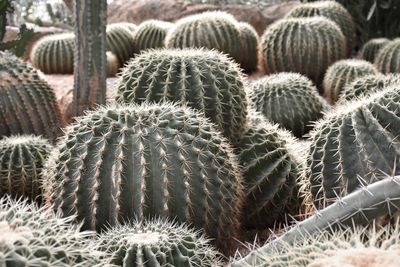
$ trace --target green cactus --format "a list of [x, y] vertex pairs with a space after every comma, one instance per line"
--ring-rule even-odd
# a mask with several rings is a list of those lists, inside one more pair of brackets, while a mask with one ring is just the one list
[[328, 107], [326, 101], [318, 95], [318, 90], [308, 78], [296, 73], [284, 73], [272, 74], [252, 84], [248, 91], [249, 97], [255, 106], [256, 110], [260, 112], [269, 120], [292, 132], [297, 137], [301, 137], [312, 129], [311, 123], [323, 117], [323, 113]]
[[356, 35], [355, 26], [353, 19], [349, 12], [339, 3], [334, 1], [318, 1], [316, 2], [304, 3], [292, 9], [286, 16], [288, 18], [292, 18], [311, 17], [320, 16], [325, 17], [329, 19], [338, 25], [344, 35], [346, 39], [348, 53], [354, 48], [355, 44], [355, 39]]
[[400, 49], [400, 38], [398, 38], [394, 40], [385, 45], [379, 52], [376, 57], [374, 63], [377, 67], [379, 71], [385, 74], [390, 73], [400, 73], [400, 56], [398, 52]]
[[107, 50], [111, 52], [116, 55], [122, 67], [132, 56], [133, 58], [136, 49], [135, 46], [134, 35], [126, 26], [122, 26], [117, 24], [111, 24], [107, 26], [107, 33], [106, 37], [107, 41]]
[[165, 39], [168, 31], [172, 28], [174, 24], [169, 22], [154, 20], [145, 21], [139, 25], [137, 30], [134, 36], [135, 45], [137, 53], [147, 49], [152, 49], [161, 48], [165, 47]]
[[108, 260], [110, 264], [118, 266], [146, 267], [159, 266], [180, 266], [195, 267], [199, 266], [212, 267], [223, 266], [218, 253], [211, 246], [206, 238], [199, 233], [182, 224], [173, 223], [160, 219], [142, 221], [140, 222], [134, 222], [127, 225], [119, 225], [100, 235], [98, 250], [104, 251], [111, 255]]
[[376, 75], [370, 75], [358, 78], [344, 88], [339, 97], [338, 104], [342, 104], [342, 103], [366, 96], [382, 90], [387, 87], [391, 85], [400, 84], [400, 75], [384, 75], [378, 74]]
[[345, 57], [346, 51], [346, 40], [339, 27], [331, 21], [322, 17], [313, 17], [309, 18], [291, 18], [279, 20], [265, 30], [260, 41], [262, 60], [264, 68], [267, 73], [286, 72], [295, 72], [300, 73], [312, 79], [318, 85], [319, 85], [327, 68], [336, 61]]
[[36, 70], [18, 58], [7, 52], [0, 52], [0, 137], [21, 134], [30, 134], [41, 135], [53, 142], [61, 133], [61, 127], [63, 127], [63, 122], [60, 110], [53, 90], [39, 75]]
[[77, 119], [76, 123], [68, 127], [64, 138], [59, 142], [59, 152], [51, 156], [45, 169], [45, 176], [49, 182], [46, 186], [46, 198], [62, 216], [77, 215], [78, 220], [83, 221], [83, 229], [102, 231], [109, 225], [136, 218], [140, 219], [157, 216], [167, 216], [181, 222], [187, 222], [198, 228], [203, 228], [205, 233], [214, 239], [221, 251], [228, 251], [238, 231], [242, 196], [241, 176], [238, 169], [238, 163], [227, 142], [214, 129], [214, 125], [195, 110], [166, 103], [159, 105], [117, 105], [101, 108]]
[[368, 62], [363, 60], [353, 59], [347, 59], [338, 61], [329, 67], [325, 75], [323, 83], [324, 93], [324, 97], [333, 105], [339, 98], [344, 89], [356, 79], [364, 76], [378, 74], [377, 69], [372, 64]]
[[222, 54], [215, 51], [188, 49], [180, 50], [151, 50], [143, 53], [134, 58], [122, 73], [120, 82], [118, 86], [117, 101], [127, 103], [132, 102], [141, 103], [145, 101], [151, 102], [174, 101], [202, 111], [210, 120], [216, 124], [221, 132], [235, 144], [240, 137], [246, 125], [247, 104], [243, 81], [243, 76], [238, 66]]
[[307, 160], [306, 177], [309, 177], [311, 190], [315, 204], [319, 207], [326, 205], [330, 200], [353, 191], [363, 183], [369, 183], [375, 179], [379, 178], [382, 173], [391, 174], [397, 172], [396, 167], [399, 163], [400, 157], [399, 117], [400, 85], [395, 85], [375, 94], [359, 100], [342, 105], [329, 114], [325, 114], [325, 119], [318, 122], [314, 131], [311, 136], [312, 142]]
[[390, 42], [390, 40], [386, 38], [376, 38], [370, 40], [364, 44], [360, 52], [360, 58], [361, 58], [372, 63], [374, 63], [377, 54], [379, 53], [380, 49]]
[[258, 47], [259, 37], [256, 31], [251, 25], [247, 23], [242, 22], [237, 25], [239, 31], [241, 43], [241, 56], [239, 62], [242, 68], [247, 72], [253, 72], [257, 70], [258, 62]]
[[223, 53], [227, 54], [238, 62], [240, 62], [242, 55], [241, 46], [240, 33], [237, 27], [237, 22], [235, 18], [226, 12], [215, 11], [211, 12], [206, 12], [199, 14], [188, 16], [177, 21], [175, 27], [168, 32], [166, 39], [166, 48], [200, 48], [215, 49]]
[[93, 251], [94, 244], [87, 237], [94, 236], [87, 232], [79, 232], [78, 228], [70, 224], [71, 218], [65, 219], [56, 218], [53, 213], [43, 208], [39, 208], [35, 205], [28, 205], [26, 201], [14, 201], [7, 197], [2, 197], [0, 201], [0, 266], [56, 266], [63, 267], [74, 266], [78, 267], [95, 266], [105, 266], [103, 261], [99, 259], [106, 257], [105, 252]]
[[127, 22], [121, 22], [117, 23], [113, 23], [109, 25], [121, 26], [124, 27], [129, 30], [132, 34], [135, 34], [138, 28], [138, 26], [133, 23]]

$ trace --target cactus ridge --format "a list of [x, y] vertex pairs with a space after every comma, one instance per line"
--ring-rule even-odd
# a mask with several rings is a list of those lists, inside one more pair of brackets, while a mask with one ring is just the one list
[[379, 52], [384, 46], [390, 42], [390, 40], [386, 38], [376, 38], [370, 40], [364, 44], [360, 52], [360, 57], [363, 59], [372, 63], [374, 63], [376, 57]]
[[252, 72], [257, 70], [258, 60], [258, 56], [259, 52], [258, 49], [259, 41], [259, 37], [257, 33], [253, 27], [249, 23], [241, 22], [237, 24], [240, 35], [241, 43], [241, 59], [238, 61], [241, 67], [247, 72]]
[[165, 39], [168, 32], [173, 26], [175, 24], [168, 22], [156, 20], [149, 20], [145, 21], [139, 25], [137, 30], [134, 36], [134, 40], [137, 54], [143, 50], [161, 48], [165, 47]]
[[122, 67], [128, 60], [134, 56], [135, 51], [135, 47], [134, 34], [125, 26], [120, 25], [118, 24], [111, 24], [107, 25], [106, 34], [107, 46], [107, 50], [110, 51], [117, 56], [117, 57]]
[[379, 71], [385, 74], [390, 73], [400, 73], [400, 38], [398, 38], [391, 41], [380, 49], [375, 59], [374, 63], [377, 67]]
[[133, 34], [135, 34], [138, 29], [138, 26], [136, 24], [128, 22], [120, 22], [116, 23], [113, 23], [109, 25], [113, 25], [126, 28], [127, 29]]

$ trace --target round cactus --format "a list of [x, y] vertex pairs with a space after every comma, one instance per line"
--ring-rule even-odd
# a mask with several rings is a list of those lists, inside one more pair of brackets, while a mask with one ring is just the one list
[[348, 51], [352, 50], [355, 44], [355, 25], [352, 17], [348, 11], [342, 5], [337, 2], [333, 1], [318, 1], [316, 2], [304, 3], [292, 9], [286, 16], [288, 18], [294, 18], [309, 17], [320, 16], [325, 17], [337, 24], [346, 38]]
[[73, 73], [74, 63], [74, 34], [70, 33], [63, 34], [59, 34], [49, 35], [42, 38], [35, 44], [32, 50], [30, 57], [33, 66], [38, 69], [45, 73], [50, 74], [56, 73], [61, 74], [69, 74]]
[[239, 62], [242, 56], [241, 47], [240, 33], [237, 27], [237, 21], [230, 14], [223, 12], [206, 12], [199, 14], [188, 16], [177, 21], [176, 26], [169, 31], [166, 38], [166, 48], [202, 48], [215, 49], [226, 54], [227, 54]]
[[342, 103], [350, 100], [354, 100], [358, 98], [364, 97], [366, 96], [382, 90], [388, 86], [396, 84], [400, 84], [400, 76], [396, 75], [383, 75], [379, 74], [377, 75], [370, 75], [359, 78], [355, 80], [350, 84], [344, 88], [339, 98], [338, 103]]
[[195, 231], [184, 225], [173, 223], [159, 219], [154, 220], [147, 220], [143, 222], [134, 222], [128, 225], [120, 225], [113, 228], [101, 235], [98, 249], [106, 252], [110, 255], [108, 263], [118, 266], [147, 267], [160, 266], [182, 266], [193, 267], [201, 266], [210, 267], [223, 266], [218, 254], [211, 246], [206, 238]]
[[234, 143], [239, 139], [246, 125], [247, 105], [241, 70], [230, 60], [225, 56], [215, 51], [187, 49], [183, 50], [169, 50], [150, 50], [139, 55], [132, 60], [122, 73], [120, 82], [118, 86], [117, 101], [127, 103], [132, 102], [141, 103], [145, 101], [151, 102], [172, 101], [192, 107], [201, 111], [218, 126], [220, 131]]
[[106, 31], [107, 47], [109, 51], [116, 55], [122, 67], [130, 58], [134, 56], [135, 48], [134, 36], [130, 30], [126, 26], [122, 26], [118, 24], [109, 24]]
[[45, 160], [53, 148], [45, 139], [35, 136], [14, 136], [10, 137], [6, 137], [0, 140], [0, 197], [1, 197], [7, 194], [13, 197], [27, 197], [31, 200], [41, 203], [42, 197], [42, 188], [43, 182], [41, 173]]
[[348, 59], [346, 60], [341, 60], [335, 63], [329, 67], [325, 75], [323, 83], [324, 91], [324, 96], [332, 105], [336, 102], [346, 86], [352, 83], [356, 79], [364, 76], [377, 74], [378, 72], [376, 68], [372, 64], [368, 62], [363, 60], [353, 59]]
[[256, 110], [260, 112], [269, 120], [292, 132], [297, 137], [301, 137], [312, 129], [311, 123], [323, 117], [323, 113], [328, 107], [326, 101], [318, 95], [318, 90], [308, 78], [296, 73], [279, 73], [270, 75], [252, 84], [249, 89], [249, 96], [255, 106]]
[[390, 42], [390, 40], [385, 38], [375, 38], [377, 39], [372, 39], [365, 43], [362, 48], [360, 53], [360, 57], [363, 59], [372, 63], [374, 63], [376, 56], [379, 53], [380, 49]]
[[0, 137], [21, 134], [30, 134], [41, 135], [50, 140], [53, 141], [62, 133], [61, 128], [63, 124], [61, 113], [53, 90], [50, 87], [39, 75], [36, 70], [18, 58], [6, 52], [0, 52]]
[[386, 74], [387, 73], [400, 73], [400, 38], [398, 38], [394, 40], [385, 45], [384, 47], [380, 49], [375, 59], [374, 63], [377, 67], [379, 71]]
[[197, 112], [191, 109], [166, 103], [161, 105], [118, 105], [101, 108], [77, 119], [76, 123], [68, 127], [64, 139], [60, 140], [58, 152], [51, 156], [45, 169], [47, 201], [52, 203], [57, 211], [64, 216], [77, 215], [77, 219], [83, 222], [83, 229], [95, 230], [99, 231], [123, 221], [158, 216], [167, 216], [181, 222], [187, 222], [198, 228], [203, 228], [206, 234], [213, 238], [221, 251], [229, 251], [238, 229], [242, 196], [241, 177], [239, 173], [237, 161], [225, 139], [214, 129], [214, 125]]
[[324, 73], [329, 66], [336, 61], [345, 57], [346, 47], [346, 41], [344, 36], [339, 27], [333, 22], [328, 19], [321, 17], [312, 17], [310, 18], [292, 18], [280, 20], [275, 23], [266, 29], [261, 38], [261, 46], [262, 62], [267, 73], [286, 72], [296, 72], [306, 75], [318, 84], [322, 81]]
[[317, 207], [321, 207], [330, 201], [353, 191], [363, 184], [373, 181], [384, 173], [389, 174], [396, 173], [395, 166], [400, 164], [400, 138], [399, 134], [400, 128], [399, 106], [400, 98], [400, 85], [395, 85], [375, 94], [354, 102], [350, 102], [345, 105], [341, 105], [330, 113], [325, 115], [325, 119], [319, 121], [311, 137], [312, 143], [310, 147], [305, 174], [310, 180], [311, 193]]
[[84, 232], [79, 232], [76, 226], [69, 224], [72, 219], [61, 219], [57, 218], [49, 211], [42, 208], [38, 208], [34, 205], [28, 205], [26, 201], [14, 201], [9, 198], [0, 198], [0, 266], [58, 266], [62, 267], [73, 266], [81, 267], [88, 266], [105, 266], [103, 261], [99, 259], [106, 257], [105, 252], [93, 251], [93, 244], [88, 238], [91, 234]]
[[133, 34], [135, 34], [138, 28], [138, 26], [133, 23], [125, 22], [121, 22], [117, 23], [113, 23], [108, 25], [117, 26], [123, 27], [127, 29]]
[[241, 46], [241, 58], [239, 62], [242, 68], [247, 72], [252, 72], [257, 70], [258, 60], [258, 40], [259, 38], [257, 33], [251, 25], [247, 23], [242, 22], [237, 25], [240, 34]]
[[174, 24], [173, 23], [155, 20], [150, 20], [144, 22], [139, 25], [137, 30], [134, 36], [135, 45], [137, 53], [147, 49], [153, 49], [165, 47], [165, 40], [168, 30], [172, 28]]
[[106, 52], [107, 66], [107, 76], [116, 76], [119, 70], [119, 63], [118, 59], [112, 52], [108, 51]]

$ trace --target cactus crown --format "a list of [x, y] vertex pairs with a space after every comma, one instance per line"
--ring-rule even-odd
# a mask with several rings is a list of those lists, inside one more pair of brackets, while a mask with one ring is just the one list
[[135, 43], [136, 49], [136, 53], [140, 52], [147, 49], [153, 49], [165, 47], [165, 39], [168, 31], [172, 28], [174, 24], [169, 22], [162, 21], [156, 20], [147, 20], [140, 24], [134, 36]]
[[377, 67], [379, 71], [385, 74], [388, 73], [400, 73], [400, 56], [398, 52], [400, 49], [400, 38], [397, 38], [383, 46], [379, 51], [375, 59], [374, 63]]
[[374, 61], [381, 48], [383, 48], [386, 44], [390, 42], [390, 40], [386, 38], [376, 38], [370, 40], [364, 44], [361, 50], [360, 55], [361, 58], [372, 63], [374, 63]]

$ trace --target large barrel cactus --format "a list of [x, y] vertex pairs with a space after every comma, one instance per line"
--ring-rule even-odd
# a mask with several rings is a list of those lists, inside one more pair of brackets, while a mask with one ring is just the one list
[[6, 52], [0, 52], [0, 137], [21, 134], [30, 134], [41, 135], [53, 142], [61, 133], [61, 128], [63, 124], [61, 113], [53, 90], [39, 75], [36, 70], [18, 58]]
[[394, 40], [385, 45], [382, 49], [379, 50], [379, 52], [376, 57], [374, 62], [380, 72], [385, 73], [400, 73], [400, 38], [398, 38]]
[[223, 12], [217, 12], [205, 12], [201, 14], [192, 15], [178, 20], [175, 27], [168, 32], [166, 39], [166, 44], [167, 48], [202, 48], [215, 49], [226, 54], [227, 54], [239, 62], [242, 56], [241, 47], [240, 33], [237, 27], [237, 21], [230, 14]]
[[170, 266], [195, 267], [199, 266], [210, 267], [214, 267], [223, 266], [218, 254], [211, 246], [208, 240], [197, 232], [184, 225], [169, 222], [165, 220], [155, 219], [142, 222], [134, 222], [127, 225], [120, 225], [113, 228], [100, 236], [98, 247], [99, 250], [107, 252], [110, 256], [108, 262], [116, 266], [148, 267], [163, 266]]
[[55, 209], [64, 216], [76, 215], [78, 220], [83, 222], [83, 229], [102, 231], [118, 222], [129, 220], [160, 216], [167, 216], [180, 222], [187, 222], [199, 229], [203, 229], [208, 236], [215, 238], [215, 242], [222, 251], [228, 251], [237, 234], [242, 198], [242, 186], [237, 161], [225, 139], [215, 130], [213, 125], [201, 114], [191, 109], [166, 103], [162, 105], [118, 105], [103, 107], [77, 119], [75, 123], [68, 127], [65, 136], [59, 143], [59, 152], [50, 157], [45, 172], [49, 182], [46, 186], [47, 202], [53, 204]]
[[349, 59], [345, 60], [341, 60], [335, 63], [329, 67], [325, 75], [323, 83], [324, 89], [324, 97], [333, 105], [338, 99], [340, 95], [344, 90], [346, 86], [353, 82], [356, 79], [364, 76], [377, 74], [378, 72], [376, 68], [372, 64], [368, 62], [363, 60], [353, 59]]
[[118, 86], [117, 101], [127, 103], [132, 102], [141, 103], [145, 101], [151, 102], [172, 101], [182, 104], [186, 104], [191, 107], [200, 110], [218, 126], [220, 131], [234, 143], [240, 138], [246, 125], [247, 104], [241, 71], [236, 64], [220, 53], [213, 51], [188, 49], [184, 50], [150, 50], [134, 58], [122, 73], [120, 82]]
[[266, 29], [261, 38], [261, 52], [263, 65], [267, 73], [286, 72], [297, 72], [306, 75], [318, 84], [322, 81], [324, 73], [329, 66], [336, 61], [345, 57], [346, 53], [346, 41], [344, 36], [339, 27], [333, 22], [328, 19], [321, 17], [312, 17], [310, 18], [291, 18], [280, 20], [275, 23]]
[[370, 40], [364, 44], [360, 52], [360, 57], [363, 59], [372, 63], [374, 63], [376, 56], [383, 47], [390, 42], [390, 40], [386, 38], [376, 38]]
[[137, 54], [143, 50], [149, 49], [153, 49], [165, 47], [165, 39], [168, 32], [173, 26], [174, 24], [169, 22], [154, 20], [145, 21], [138, 26], [137, 30], [134, 35], [134, 40]]
[[346, 38], [347, 47], [349, 51], [354, 47], [356, 34], [355, 29], [355, 25], [352, 17], [348, 11], [339, 3], [335, 1], [318, 1], [316, 2], [304, 3], [292, 9], [285, 17], [291, 18], [312, 17], [316, 16], [320, 16], [325, 17], [331, 20], [337, 24]]
[[118, 24], [111, 24], [107, 25], [106, 35], [107, 45], [107, 49], [117, 56], [121, 66], [123, 66], [130, 58], [134, 56], [135, 50], [134, 34], [125, 26]]
[[251, 25], [247, 23], [242, 22], [237, 25], [240, 34], [241, 46], [241, 57], [239, 61], [242, 68], [247, 72], [252, 72], [257, 70], [258, 60], [258, 42], [259, 38], [257, 33]]
[[271, 121], [292, 132], [296, 137], [300, 137], [312, 129], [311, 123], [323, 117], [323, 113], [328, 107], [326, 101], [318, 95], [318, 90], [308, 78], [296, 73], [279, 73], [270, 75], [252, 84], [249, 89], [249, 96], [257, 111], [261, 112], [265, 117]]

